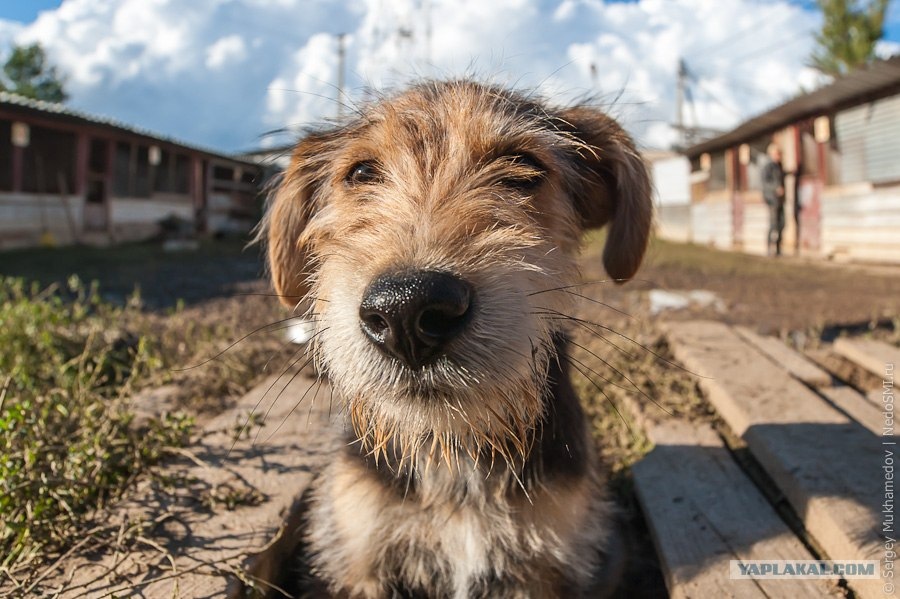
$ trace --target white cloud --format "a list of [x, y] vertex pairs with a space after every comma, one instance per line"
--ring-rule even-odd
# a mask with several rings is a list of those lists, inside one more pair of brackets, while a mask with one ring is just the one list
[[[457, 76], [469, 73], [522, 87], [540, 87], [543, 93], [559, 103], [590, 95], [608, 103], [645, 146], [664, 146], [673, 140], [675, 77], [679, 57], [684, 57], [690, 70], [693, 110], [686, 111], [687, 123], [726, 128], [781, 101], [818, 79], [804, 64], [812, 47], [811, 31], [818, 23], [816, 15], [787, 0], [642, 0], [632, 3], [606, 3], [600, 0], [377, 0], [209, 0], [189, 3], [182, 0], [65, 0], [59, 9], [45, 13], [24, 29], [0, 20], [0, 40], [41, 41], [67, 77], [74, 106], [115, 117], [182, 138], [227, 149], [257, 146], [261, 133], [276, 127], [309, 125], [336, 115], [337, 46], [334, 34], [347, 33], [347, 82], [351, 101], [365, 100], [369, 88], [395, 87], [420, 76]], [[431, 38], [427, 39], [422, 4], [431, 4]]]
[[337, 69], [337, 43], [334, 36], [326, 34], [316, 34], [298, 51], [279, 76], [270, 83], [267, 94], [265, 122], [272, 127], [300, 127], [310, 121], [337, 115], [337, 88], [335, 84]]
[[23, 27], [20, 23], [9, 21], [0, 20], [0, 61], [5, 61], [9, 53], [9, 49], [16, 37], [21, 31]]
[[206, 63], [207, 68], [217, 70], [234, 63], [239, 62], [246, 58], [247, 52], [246, 46], [243, 38], [239, 35], [235, 34], [220, 38], [209, 47], [206, 52]]
[[889, 58], [895, 56], [900, 55], [900, 43], [887, 40], [881, 40], [876, 44], [875, 53], [880, 58]]

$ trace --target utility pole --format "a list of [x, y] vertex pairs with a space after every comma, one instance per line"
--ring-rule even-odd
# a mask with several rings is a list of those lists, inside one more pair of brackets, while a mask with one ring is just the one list
[[684, 120], [684, 103], [688, 70], [684, 60], [680, 57], [678, 63], [676, 90], [676, 127], [679, 133], [681, 146], [685, 146], [687, 141], [687, 135]]
[[340, 122], [343, 116], [343, 111], [345, 99], [345, 62], [346, 56], [345, 43], [346, 33], [341, 33], [337, 35], [338, 54], [337, 93], [337, 118]]

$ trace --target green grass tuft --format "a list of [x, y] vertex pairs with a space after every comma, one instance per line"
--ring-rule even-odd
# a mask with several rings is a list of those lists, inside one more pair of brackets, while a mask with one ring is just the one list
[[131, 323], [140, 321], [140, 299], [134, 295], [125, 306], [116, 306], [100, 300], [96, 285], [86, 286], [75, 276], [66, 285], [43, 288], [20, 279], [0, 277], [0, 402], [0, 569], [8, 571], [40, 554], [67, 546], [83, 526], [85, 514], [116, 498], [135, 476], [159, 459], [168, 447], [182, 444], [192, 429], [191, 419], [176, 413], [136, 427], [126, 399], [162, 367], [163, 360], [157, 347]]

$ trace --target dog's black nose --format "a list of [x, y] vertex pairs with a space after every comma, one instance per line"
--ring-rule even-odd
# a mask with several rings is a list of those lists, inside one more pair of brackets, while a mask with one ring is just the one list
[[465, 328], [471, 317], [472, 289], [468, 283], [450, 274], [433, 271], [409, 271], [401, 273], [382, 275], [372, 282], [365, 292], [359, 310], [362, 329], [372, 342], [385, 353], [402, 361], [411, 368], [417, 369], [440, 355], [445, 346]]

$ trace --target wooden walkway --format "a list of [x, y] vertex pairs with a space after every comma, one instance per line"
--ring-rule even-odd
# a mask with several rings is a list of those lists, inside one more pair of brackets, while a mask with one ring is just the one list
[[[778, 560], [882, 560], [885, 542], [881, 534], [884, 493], [883, 457], [894, 437], [884, 435], [884, 417], [873, 399], [849, 387], [833, 385], [831, 375], [775, 339], [762, 338], [749, 331], [710, 321], [670, 323], [666, 336], [677, 360], [697, 375], [702, 390], [732, 435], [740, 439], [765, 474], [754, 483], [740, 467], [718, 433], [708, 427], [642, 413], [638, 417], [656, 448], [633, 468], [637, 492], [659, 553], [672, 597], [816, 597], [843, 593], [829, 580], [731, 580], [728, 561], [755, 559]], [[896, 348], [875, 343], [843, 340], [833, 350], [882, 375]], [[848, 580], [848, 586], [861, 598], [884, 597], [882, 579]], [[763, 485], [774, 504], [759, 491]], [[795, 526], [785, 524], [784, 514]]]

